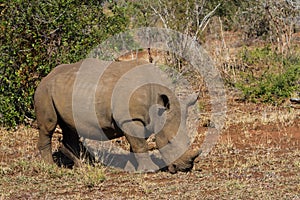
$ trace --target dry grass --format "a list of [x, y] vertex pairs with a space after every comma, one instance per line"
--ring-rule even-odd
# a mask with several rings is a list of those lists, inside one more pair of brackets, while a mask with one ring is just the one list
[[260, 107], [261, 111], [257, 112], [255, 105], [246, 105], [247, 109], [242, 104], [238, 105], [229, 105], [229, 113], [226, 127], [218, 143], [209, 155], [201, 159], [195, 166], [193, 171], [188, 173], [178, 173], [173, 175], [166, 172], [160, 172], [151, 174], [133, 173], [128, 173], [99, 165], [94, 167], [88, 165], [72, 170], [44, 164], [41, 161], [36, 146], [38, 134], [37, 129], [23, 127], [14, 132], [0, 128], [0, 139], [1, 143], [0, 150], [0, 199], [296, 199], [300, 199], [300, 151], [299, 147], [300, 135], [299, 110], [291, 108]]

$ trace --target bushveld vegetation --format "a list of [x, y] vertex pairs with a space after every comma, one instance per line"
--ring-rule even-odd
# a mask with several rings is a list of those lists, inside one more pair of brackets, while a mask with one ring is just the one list
[[[300, 97], [300, 44], [299, 23], [300, 5], [295, 0], [209, 0], [153, 0], [131, 1], [67, 0], [13, 0], [0, 2], [0, 53], [0, 199], [154, 199], [300, 199], [300, 160], [299, 108], [286, 103], [290, 96]], [[167, 28], [182, 32], [194, 38], [206, 49], [221, 73], [228, 92], [228, 111], [224, 130], [212, 152], [206, 157], [201, 158], [191, 173], [180, 173], [173, 175], [163, 172], [151, 174], [127, 173], [109, 167], [85, 165], [81, 168], [71, 170], [41, 163], [36, 147], [38, 132], [34, 124], [30, 126], [35, 119], [33, 107], [33, 98], [34, 92], [42, 77], [47, 75], [58, 64], [75, 62], [85, 57], [92, 48], [111, 36], [129, 29], [147, 26]], [[193, 145], [201, 146], [209, 121], [209, 115], [205, 111], [210, 107], [208, 98], [204, 95], [200, 103], [202, 110], [198, 133]], [[173, 66], [180, 71], [187, 64], [175, 55], [164, 54], [167, 66]], [[53, 149], [57, 151], [62, 136], [57, 129], [55, 133]], [[190, 80], [196, 78], [190, 72]], [[120, 144], [125, 141], [119, 139]]]
[[[75, 62], [85, 57], [91, 48], [113, 35], [131, 28], [147, 26], [155, 26], [173, 29], [189, 35], [196, 38], [200, 43], [204, 43], [215, 29], [211, 22], [218, 20], [222, 26], [222, 31], [238, 31], [242, 34], [245, 41], [239, 65], [230, 62], [230, 68], [237, 68], [234, 74], [241, 77], [240, 82], [234, 82], [232, 73], [227, 81], [229, 85], [240, 88], [243, 92], [246, 100], [267, 102], [274, 103], [290, 96], [293, 91], [297, 89], [299, 58], [293, 45], [293, 34], [298, 26], [296, 17], [299, 16], [299, 10], [288, 1], [242, 1], [236, 0], [224, 1], [220, 0], [208, 1], [179, 1], [175, 0], [169, 1], [162, 0], [152, 1], [84, 1], [70, 0], [58, 1], [54, 0], [46, 1], [15, 0], [6, 2], [0, 4], [1, 14], [1, 40], [0, 79], [1, 86], [0, 101], [0, 123], [8, 127], [15, 127], [19, 124], [31, 122], [34, 118], [33, 103], [34, 91], [42, 77], [49, 73], [52, 68], [59, 64]], [[269, 44], [267, 49], [247, 49], [247, 42], [258, 41]], [[172, 57], [172, 65], [181, 64], [180, 59]], [[260, 71], [259, 76], [255, 77], [252, 68]], [[273, 72], [279, 72], [286, 75], [277, 77]], [[229, 64], [219, 60], [218, 65]], [[246, 67], [251, 69], [244, 71], [238, 70]]]

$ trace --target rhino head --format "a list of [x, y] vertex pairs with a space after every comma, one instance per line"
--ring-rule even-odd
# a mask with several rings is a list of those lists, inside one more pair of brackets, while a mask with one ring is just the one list
[[149, 112], [151, 123], [147, 126], [148, 130], [151, 129], [156, 135], [156, 143], [167, 167], [164, 167], [171, 173], [175, 173], [178, 171], [189, 171], [193, 168], [194, 160], [200, 155], [201, 151], [198, 149], [190, 149], [190, 139], [187, 133], [187, 129], [186, 125], [188, 113], [188, 108], [196, 103], [196, 102], [200, 94], [192, 94], [184, 100], [179, 104], [172, 105], [172, 98], [171, 100], [166, 96], [161, 96], [158, 104], [150, 108]]
[[168, 171], [171, 173], [175, 173], [178, 171], [186, 172], [191, 170], [193, 168], [194, 164], [194, 160], [201, 154], [201, 150], [197, 150], [193, 149], [195, 150], [189, 150], [187, 151], [180, 157], [174, 162], [169, 165], [168, 166]]

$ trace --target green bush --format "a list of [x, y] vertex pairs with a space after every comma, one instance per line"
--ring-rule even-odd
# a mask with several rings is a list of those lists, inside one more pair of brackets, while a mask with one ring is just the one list
[[254, 102], [260, 102], [278, 104], [282, 103], [286, 98], [290, 97], [292, 93], [296, 91], [300, 91], [300, 59], [295, 57], [291, 57], [287, 58], [282, 56], [275, 53], [269, 48], [265, 47], [252, 50], [247, 50], [242, 53], [242, 60], [244, 64], [248, 66], [244, 72], [240, 72], [241, 76], [235, 87], [239, 88], [243, 93], [245, 101], [246, 100]]
[[255, 102], [273, 103], [278, 104], [282, 103], [286, 98], [290, 97], [293, 92], [300, 89], [299, 85], [300, 75], [300, 64], [295, 66], [290, 66], [283, 74], [277, 75], [273, 75], [269, 74], [264, 76], [260, 78], [255, 82], [249, 85], [243, 84], [239, 84], [238, 86], [243, 92], [246, 99]]
[[5, 126], [12, 127], [24, 122], [27, 119], [34, 119], [33, 104], [33, 97], [35, 89], [42, 77], [46, 76], [56, 65], [63, 63], [71, 63], [79, 60], [85, 57], [92, 48], [108, 37], [124, 30], [127, 26], [129, 21], [125, 15], [123, 8], [116, 6], [111, 6], [109, 14], [105, 14], [103, 7], [103, 1], [57, 0], [40, 1], [22, 0], [13, 0], [0, 4], [0, 13], [1, 17], [0, 32], [0, 46], [1, 50], [0, 65], [0, 124]]

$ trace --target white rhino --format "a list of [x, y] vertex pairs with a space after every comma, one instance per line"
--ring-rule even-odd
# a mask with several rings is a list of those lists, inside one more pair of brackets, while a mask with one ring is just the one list
[[[76, 63], [59, 65], [55, 68], [42, 80], [35, 93], [35, 109], [39, 130], [39, 134], [38, 147], [44, 160], [49, 163], [53, 163], [51, 143], [52, 135], [57, 125], [61, 126], [63, 137], [63, 145], [78, 158], [80, 154], [80, 137], [96, 140], [108, 140], [120, 137], [125, 136], [129, 143], [131, 151], [135, 153], [137, 164], [133, 164], [136, 169], [144, 171], [162, 168], [154, 163], [148, 155], [147, 138], [153, 133], [155, 133], [155, 142], [167, 166], [165, 167], [172, 173], [179, 171], [189, 171], [193, 166], [193, 161], [199, 154], [199, 150], [193, 150], [189, 148], [189, 139], [186, 134], [185, 125], [187, 110], [188, 106], [193, 105], [199, 97], [196, 95], [189, 97], [184, 103], [183, 109], [178, 100], [171, 90], [166, 87], [153, 83], [142, 85], [131, 94], [128, 105], [123, 96], [128, 95], [126, 89], [127, 85], [126, 78], [117, 94], [113, 93], [118, 81], [130, 71], [141, 66], [153, 65], [145, 61], [139, 60], [116, 62], [110, 63], [96, 59], [86, 59]], [[178, 156], [174, 161], [170, 162], [168, 156], [172, 154]], [[148, 79], [143, 75], [136, 74], [137, 81], [143, 79]], [[83, 71], [82, 66], [88, 66], [90, 70]], [[91, 117], [89, 109], [94, 110], [94, 116]], [[136, 82], [128, 80], [130, 87]], [[78, 83], [78, 76], [83, 73], [81, 77]], [[98, 75], [95, 70], [102, 71]], [[115, 100], [111, 99], [114, 95]]]

